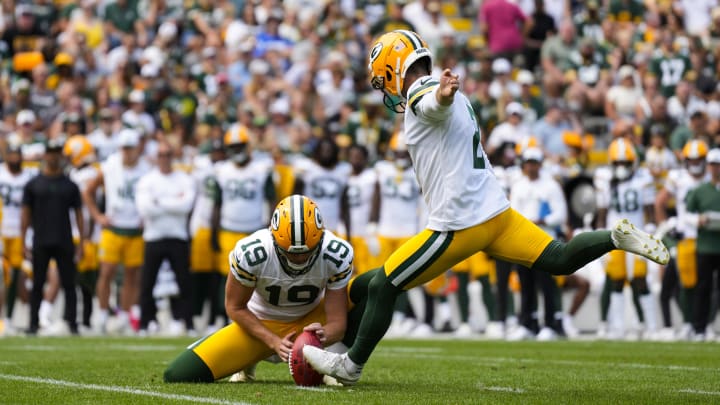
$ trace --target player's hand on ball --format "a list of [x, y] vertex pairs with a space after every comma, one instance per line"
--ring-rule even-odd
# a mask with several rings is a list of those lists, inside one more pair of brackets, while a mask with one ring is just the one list
[[287, 362], [289, 355], [292, 350], [293, 346], [293, 339], [295, 332], [293, 331], [281, 339], [276, 341], [272, 347], [275, 352], [280, 358], [283, 362]]
[[323, 327], [320, 323], [315, 322], [305, 326], [303, 330], [309, 332], [314, 332], [316, 336], [317, 336], [321, 343], [325, 342], [327, 338]]

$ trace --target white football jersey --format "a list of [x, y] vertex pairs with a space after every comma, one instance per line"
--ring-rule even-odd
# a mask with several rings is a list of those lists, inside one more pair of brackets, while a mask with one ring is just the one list
[[0, 234], [4, 237], [14, 238], [21, 236], [21, 209], [24, 186], [38, 173], [36, 169], [24, 168], [16, 175], [10, 172], [4, 163], [0, 168], [0, 198], [2, 198], [2, 220], [0, 226]]
[[128, 229], [138, 229], [142, 227], [142, 221], [137, 209], [135, 201], [135, 191], [138, 182], [143, 175], [150, 171], [151, 166], [145, 159], [140, 158], [135, 166], [130, 168], [123, 165], [122, 160], [121, 151], [112, 155], [101, 165], [104, 181], [104, 187], [106, 199], [106, 208], [105, 213], [108, 217], [113, 227]]
[[220, 218], [220, 227], [226, 230], [243, 233], [251, 233], [267, 225], [267, 215], [265, 189], [267, 182], [273, 171], [273, 161], [268, 159], [259, 159], [253, 158], [245, 167], [239, 167], [232, 161], [219, 162], [215, 167], [215, 180], [220, 191], [222, 203]]
[[117, 134], [106, 135], [101, 129], [97, 128], [87, 136], [87, 140], [92, 144], [94, 149], [95, 149], [98, 161], [104, 161], [111, 155], [116, 152], [119, 151], [120, 147], [118, 140]]
[[267, 229], [262, 229], [238, 241], [229, 258], [230, 270], [235, 279], [245, 286], [255, 288], [247, 308], [261, 320], [273, 320], [287, 322], [301, 318], [316, 308], [323, 298], [327, 289], [334, 290], [346, 287], [352, 275], [353, 250], [349, 243], [337, 237], [329, 231], [325, 231], [319, 253], [307, 273], [294, 277], [284, 271], [276, 252], [271, 232]]
[[680, 168], [669, 171], [664, 186], [675, 198], [675, 202], [678, 222], [676, 227], [678, 231], [682, 233], [684, 238], [689, 239], [693, 239], [697, 237], [697, 228], [688, 224], [685, 218], [690, 215], [698, 215], [687, 212], [686, 203], [686, 198], [689, 192], [702, 183], [710, 179], [710, 175], [706, 172], [704, 176], [699, 179], [695, 178], [688, 172], [686, 168]]
[[[98, 176], [100, 169], [98, 165], [90, 164], [78, 169], [76, 168], [72, 168], [69, 173], [69, 177], [78, 187], [81, 192], [84, 192], [90, 182]], [[84, 226], [86, 227], [91, 223], [91, 218], [89, 210], [85, 204], [83, 204], [82, 209]], [[72, 233], [74, 237], [79, 237], [79, 231], [76, 222], [74, 218], [75, 212], [71, 209], [71, 219]], [[91, 240], [98, 241], [100, 227], [96, 223], [91, 234]]]
[[440, 83], [429, 75], [415, 81], [410, 87], [408, 94], [408, 104], [404, 116], [404, 129], [409, 150], [418, 181], [428, 207], [428, 228], [437, 231], [461, 230], [485, 222], [509, 208], [509, 202], [504, 191], [495, 176], [481, 144], [481, 134], [476, 120], [476, 116], [467, 97], [459, 91], [455, 94], [454, 101], [450, 106], [440, 106], [436, 99], [436, 93]]
[[196, 184], [197, 194], [190, 220], [190, 234], [193, 235], [200, 229], [210, 229], [211, 225], [211, 218], [214, 205], [215, 183], [215, 175], [214, 177], [215, 166], [207, 155], [202, 155], [195, 158], [191, 174]]
[[419, 210], [420, 190], [413, 169], [409, 168], [401, 170], [392, 162], [383, 160], [376, 163], [375, 169], [380, 187], [380, 208], [378, 224], [378, 234], [387, 237], [409, 237], [420, 231], [419, 218], [420, 214]]
[[296, 176], [304, 181], [304, 189], [303, 194], [313, 200], [317, 205], [322, 215], [326, 229], [337, 231], [340, 220], [340, 202], [343, 191], [347, 184], [348, 178], [352, 170], [351, 166], [345, 162], [341, 162], [331, 169], [324, 168], [313, 161], [309, 159], [299, 159], [294, 166]]
[[361, 174], [349, 176], [347, 190], [348, 203], [350, 212], [351, 232], [353, 237], [358, 236], [362, 237], [367, 236], [366, 228], [369, 221], [373, 197], [377, 180], [376, 172], [371, 169], [365, 169]]
[[641, 227], [646, 224], [644, 206], [654, 204], [656, 190], [653, 177], [646, 168], [638, 168], [630, 178], [624, 181], [617, 182], [614, 188], [612, 184], [612, 170], [608, 167], [597, 169], [595, 177], [596, 197], [597, 206], [608, 210], [606, 223], [607, 227], [613, 226], [618, 220], [626, 218], [632, 223]]

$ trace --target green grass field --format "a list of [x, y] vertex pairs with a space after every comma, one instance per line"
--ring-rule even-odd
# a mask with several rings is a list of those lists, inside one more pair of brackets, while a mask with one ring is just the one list
[[166, 365], [191, 341], [186, 339], [84, 338], [4, 338], [0, 342], [0, 404], [168, 404], [173, 403], [306, 404], [476, 404], [480, 403], [579, 404], [720, 403], [720, 345], [711, 343], [598, 342], [584, 341], [510, 343], [495, 341], [467, 340], [384, 340], [366, 367], [362, 380], [355, 387], [338, 387], [300, 388], [295, 386], [284, 364], [261, 363], [257, 370], [257, 381], [249, 384], [221, 382], [210, 384], [166, 384], [162, 382], [162, 373]]

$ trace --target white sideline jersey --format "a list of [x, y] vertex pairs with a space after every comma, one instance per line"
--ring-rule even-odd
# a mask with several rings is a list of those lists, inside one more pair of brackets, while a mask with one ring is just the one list
[[228, 161], [221, 162], [215, 165], [215, 180], [220, 191], [220, 197], [222, 202], [220, 216], [220, 225], [222, 229], [234, 232], [251, 233], [267, 225], [265, 204], [266, 196], [265, 190], [266, 185], [273, 172], [273, 161], [269, 159], [261, 159], [253, 158], [246, 166], [238, 167], [234, 162]]
[[2, 207], [2, 220], [0, 226], [0, 233], [1, 237], [14, 238], [21, 236], [21, 209], [24, 187], [38, 173], [36, 169], [23, 168], [17, 175], [13, 174], [7, 169], [7, 165], [4, 164], [0, 166], [0, 195]]
[[618, 182], [615, 188], [611, 187], [612, 172], [609, 167], [597, 169], [595, 177], [596, 197], [597, 207], [608, 209], [606, 223], [608, 227], [614, 225], [618, 220], [626, 218], [632, 223], [641, 227], [646, 224], [644, 206], [654, 204], [656, 189], [653, 178], [647, 169], [641, 167], [637, 169], [629, 179]]
[[350, 212], [351, 237], [363, 237], [367, 236], [367, 225], [369, 221], [373, 197], [377, 180], [376, 172], [371, 169], [366, 169], [358, 175], [353, 175], [348, 178], [347, 191], [348, 204]]
[[284, 271], [275, 250], [271, 232], [267, 229], [262, 229], [238, 241], [229, 258], [230, 270], [234, 278], [244, 286], [255, 288], [248, 304], [248, 309], [261, 320], [293, 321], [303, 317], [317, 307], [325, 295], [325, 289], [335, 290], [346, 287], [352, 275], [353, 250], [349, 243], [337, 237], [329, 231], [325, 231], [319, 254], [308, 272], [295, 278]]
[[[78, 187], [81, 192], [84, 192], [90, 182], [98, 176], [100, 169], [98, 164], [90, 164], [78, 169], [79, 168], [72, 168], [69, 173], [69, 177]], [[83, 223], [86, 228], [91, 224], [91, 216], [89, 210], [84, 203], [81, 210], [83, 215]], [[80, 235], [75, 218], [75, 210], [70, 210], [73, 237], [79, 237]], [[100, 228], [98, 224], [94, 224], [90, 237], [91, 242], [99, 240], [99, 236]]]
[[455, 93], [454, 100], [450, 106], [440, 106], [435, 97], [440, 83], [429, 75], [415, 81], [409, 88], [407, 107], [404, 116], [404, 128], [409, 152], [412, 159], [416, 175], [428, 209], [428, 229], [438, 231], [461, 230], [485, 222], [509, 208], [510, 204], [503, 189], [496, 178], [481, 144], [481, 134], [476, 121], [476, 116], [467, 97], [459, 91]]
[[421, 197], [418, 183], [412, 168], [401, 170], [392, 162], [384, 160], [376, 163], [375, 169], [380, 187], [380, 208], [378, 224], [378, 234], [387, 237], [393, 237], [397, 238], [414, 236], [421, 229], [419, 221], [420, 213], [419, 201]]
[[688, 172], [686, 168], [679, 168], [669, 171], [664, 186], [675, 198], [676, 209], [678, 218], [676, 229], [683, 234], [683, 238], [688, 239], [693, 239], [697, 238], [697, 228], [688, 224], [685, 218], [689, 216], [696, 216], [697, 214], [688, 212], [685, 200], [689, 192], [705, 181], [710, 180], [710, 176], [706, 171], [705, 175], [698, 179], [694, 177]]
[[341, 162], [330, 169], [324, 168], [313, 161], [309, 159], [300, 159], [294, 164], [295, 176], [303, 180], [304, 186], [303, 194], [313, 200], [317, 205], [322, 215], [326, 229], [337, 231], [340, 223], [340, 202], [342, 194], [352, 170], [351, 166], [345, 162]]
[[211, 218], [214, 205], [215, 183], [214, 174], [215, 166], [207, 155], [201, 155], [194, 159], [191, 175], [195, 183], [197, 193], [190, 221], [190, 234], [194, 236], [199, 229], [210, 229], [211, 225]]
[[142, 221], [136, 206], [135, 199], [135, 193], [138, 182], [143, 175], [150, 171], [151, 166], [142, 156], [134, 167], [125, 167], [122, 162], [121, 152], [117, 152], [109, 157], [101, 166], [104, 180], [104, 187], [106, 199], [106, 209], [105, 213], [110, 220], [112, 226], [125, 229], [138, 229], [142, 227]]

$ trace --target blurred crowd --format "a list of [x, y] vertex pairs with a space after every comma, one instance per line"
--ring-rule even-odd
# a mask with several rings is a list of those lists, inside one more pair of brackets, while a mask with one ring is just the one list
[[[632, 172], [647, 172], [656, 193], [642, 204], [650, 208], [641, 225], [680, 245], [693, 234], [666, 225], [668, 218], [678, 221], [679, 181], [668, 173], [688, 171], [699, 183], [711, 177], [705, 170], [707, 152], [720, 145], [720, 4], [715, 0], [457, 0], [350, 0], [328, 1], [290, 0], [36, 0], [31, 2], [0, 0], [0, 143], [4, 165], [21, 163], [23, 171], [41, 167], [50, 142], [63, 143], [77, 134], [86, 138], [91, 151], [64, 150], [70, 166], [78, 170], [89, 164], [106, 167], [114, 154], [135, 166], [139, 158], [150, 168], [168, 166], [162, 160], [167, 153], [174, 168], [195, 178], [196, 211], [206, 190], [208, 216], [184, 237], [192, 244], [195, 231], [210, 228], [212, 206], [230, 195], [219, 178], [228, 174], [211, 168], [226, 160], [244, 168], [242, 153], [269, 164], [273, 191], [259, 201], [269, 206], [295, 190], [320, 200], [332, 193], [339, 205], [322, 211], [338, 221], [331, 229], [350, 238], [378, 232], [363, 225], [350, 225], [341, 203], [350, 179], [370, 167], [402, 173], [408, 168], [399, 137], [403, 117], [384, 107], [382, 94], [372, 91], [367, 78], [367, 47], [378, 34], [395, 29], [415, 30], [433, 51], [435, 74], [448, 67], [461, 78], [461, 89], [473, 103], [487, 153], [511, 192], [515, 172], [525, 174], [524, 162], [537, 161], [562, 189], [568, 206], [567, 218], [554, 230], [568, 238], [579, 228], [604, 226], [597, 213], [614, 209], [615, 200], [603, 204], [595, 192], [606, 184], [603, 168], [630, 161]], [[707, 337], [702, 321], [696, 325], [691, 310], [683, 307], [683, 331], [670, 318], [669, 301], [674, 297], [694, 302], [688, 291], [696, 286], [684, 277], [659, 294], [663, 269], [657, 269], [655, 295], [661, 295], [664, 325], [649, 306], [637, 304], [639, 319], [657, 317], [650, 329], [654, 338]], [[489, 321], [501, 323], [513, 316], [506, 292], [497, 299], [495, 264], [480, 260], [493, 282], [482, 284]], [[470, 328], [474, 334], [485, 327], [468, 324], [467, 294], [459, 301], [447, 298], [457, 277], [450, 273], [428, 296], [462, 309], [449, 329]], [[139, 299], [105, 297], [101, 309], [145, 330], [152, 318], [139, 325]], [[7, 258], [5, 276], [9, 291], [21, 298], [26, 287], [17, 280], [33, 271]], [[89, 226], [97, 226], [105, 211], [101, 179], [90, 196], [80, 184], [84, 202], [95, 198], [97, 207], [88, 213]], [[574, 327], [558, 307], [547, 336], [564, 336]], [[622, 311], [616, 294], [623, 289], [607, 281], [603, 294], [611, 311]], [[537, 309], [529, 309], [529, 322], [514, 337], [527, 338], [538, 334]], [[227, 250], [221, 238], [190, 249], [194, 254]], [[191, 320], [174, 308], [174, 330], [195, 330]], [[636, 282], [639, 272], [627, 280], [637, 298], [654, 289]], [[141, 291], [139, 276], [124, 280], [114, 272], [105, 273], [106, 282], [133, 282]], [[334, 182], [315, 186], [315, 170], [327, 171]], [[412, 185], [393, 191], [399, 197], [420, 199]], [[5, 207], [18, 190], [0, 184]], [[468, 262], [463, 290], [478, 279]], [[495, 333], [509, 337], [511, 325], [495, 325]], [[633, 154], [619, 159], [616, 148], [628, 145]], [[20, 237], [8, 228], [2, 227], [4, 240]], [[588, 290], [588, 281], [573, 280], [572, 287]], [[217, 289], [217, 280], [203, 280], [204, 288]], [[215, 301], [210, 317], [224, 317]], [[237, 235], [251, 233], [252, 229], [224, 229]], [[58, 291], [48, 293], [43, 305], [50, 305]], [[692, 163], [703, 164], [702, 173], [691, 172]], [[4, 308], [3, 317], [12, 317], [12, 303]], [[428, 311], [415, 304], [416, 319]], [[614, 336], [625, 333], [616, 321]], [[414, 234], [419, 222], [407, 229], [407, 236]], [[87, 241], [97, 243], [99, 231]], [[448, 327], [436, 321], [435, 330]], [[123, 263], [132, 268], [142, 263]]]

